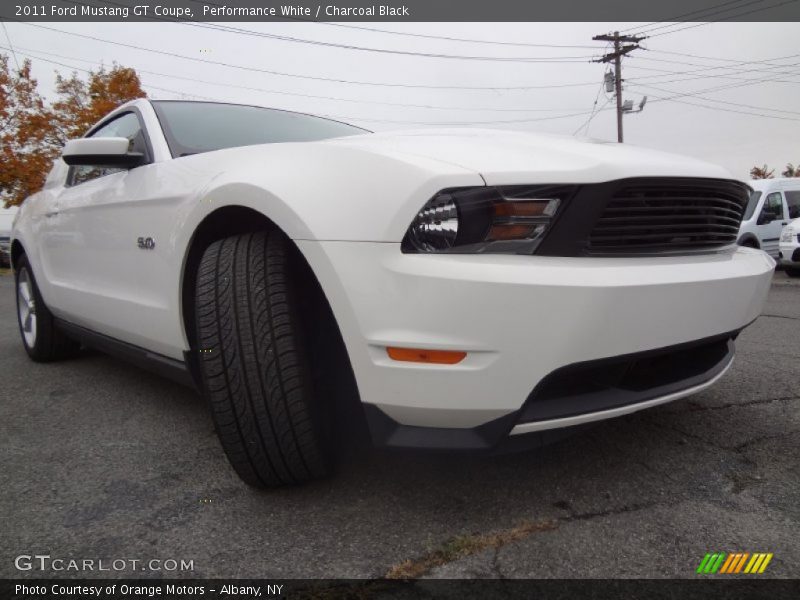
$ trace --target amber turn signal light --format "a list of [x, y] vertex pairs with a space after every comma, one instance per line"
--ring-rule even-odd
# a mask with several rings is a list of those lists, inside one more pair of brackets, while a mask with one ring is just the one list
[[409, 348], [387, 347], [388, 356], [393, 360], [399, 361], [424, 363], [433, 364], [456, 364], [462, 361], [468, 353], [459, 351], [434, 350]]

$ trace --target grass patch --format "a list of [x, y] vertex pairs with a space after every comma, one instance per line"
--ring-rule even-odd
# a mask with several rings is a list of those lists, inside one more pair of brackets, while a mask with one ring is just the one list
[[518, 525], [512, 528], [490, 533], [458, 536], [447, 541], [438, 548], [427, 554], [416, 559], [410, 559], [392, 567], [385, 575], [385, 579], [417, 579], [437, 567], [488, 549], [496, 549], [508, 544], [525, 538], [534, 533], [556, 529], [558, 524], [554, 521], [542, 521], [538, 522], [524, 521]]

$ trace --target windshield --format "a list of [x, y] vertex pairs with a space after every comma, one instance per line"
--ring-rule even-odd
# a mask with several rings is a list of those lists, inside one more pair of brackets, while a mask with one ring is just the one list
[[153, 101], [152, 104], [158, 117], [173, 156], [177, 157], [227, 148], [269, 143], [313, 141], [365, 133], [369, 131], [348, 124], [300, 113], [250, 106], [205, 102], [167, 101]]
[[751, 194], [742, 220], [747, 221], [753, 216], [754, 212], [762, 193], [761, 191], [753, 191]]

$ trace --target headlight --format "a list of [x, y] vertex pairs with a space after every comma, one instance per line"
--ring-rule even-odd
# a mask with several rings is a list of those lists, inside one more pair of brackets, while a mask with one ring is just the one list
[[525, 186], [499, 186], [447, 189], [438, 193], [422, 207], [412, 222], [402, 242], [402, 251], [406, 253], [430, 253], [441, 252], [464, 253], [503, 253], [532, 254], [543, 238], [549, 226], [560, 208], [576, 190], [575, 186], [531, 185]]

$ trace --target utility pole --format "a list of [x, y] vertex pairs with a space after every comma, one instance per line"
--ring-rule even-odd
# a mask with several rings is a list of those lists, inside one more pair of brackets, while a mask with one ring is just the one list
[[[598, 35], [591, 38], [596, 41], [614, 42], [614, 51], [607, 54], [593, 62], [607, 63], [614, 62], [615, 74], [616, 109], [617, 115], [617, 135], [619, 144], [623, 142], [623, 116], [622, 87], [622, 69], [621, 60], [623, 56], [640, 47], [637, 43], [645, 38], [642, 36], [630, 36], [620, 35], [619, 31], [616, 31], [612, 34]], [[622, 43], [628, 44], [623, 46]]]

